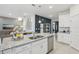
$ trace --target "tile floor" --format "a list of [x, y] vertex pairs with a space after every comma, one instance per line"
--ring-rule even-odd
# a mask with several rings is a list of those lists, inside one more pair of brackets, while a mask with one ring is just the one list
[[76, 50], [70, 46], [66, 44], [61, 43], [56, 41], [55, 46], [55, 47], [54, 51], [53, 51], [48, 54], [79, 54], [79, 51]]

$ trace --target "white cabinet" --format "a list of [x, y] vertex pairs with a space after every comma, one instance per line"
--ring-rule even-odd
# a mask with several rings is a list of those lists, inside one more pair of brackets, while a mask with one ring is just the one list
[[29, 48], [26, 47], [17, 53], [15, 54], [31, 54], [32, 52], [31, 47]]
[[58, 33], [58, 41], [63, 42], [64, 41], [64, 37], [63, 33]]
[[31, 44], [26, 44], [28, 45], [21, 46], [14, 48], [3, 51], [4, 54], [23, 54], [21, 53], [30, 54], [31, 52]]
[[15, 43], [11, 40], [13, 38], [9, 37], [7, 37], [3, 39], [3, 43], [1, 45], [3, 50], [4, 49], [9, 48], [13, 46], [14, 46]]
[[3, 51], [4, 54], [43, 54], [47, 53], [47, 49], [48, 47], [47, 42], [47, 38], [43, 38], [42, 40], [39, 40], [35, 42], [33, 42], [29, 44], [17, 47], [13, 48]]
[[13, 54], [13, 49], [7, 49], [9, 50], [4, 50], [3, 53], [6, 54]]
[[70, 44], [70, 34], [64, 33], [58, 33], [58, 41], [61, 42], [68, 44]]
[[70, 27], [70, 15], [68, 14], [64, 14], [66, 15], [59, 15], [59, 27]]
[[31, 54], [31, 52], [32, 54], [31, 49], [28, 49], [24, 50], [16, 54]]
[[71, 29], [71, 33], [70, 37], [71, 41], [71, 46], [79, 50], [79, 15], [77, 15], [79, 14], [75, 15], [71, 18], [72, 20], [71, 25], [72, 23]]
[[63, 27], [64, 26], [63, 21], [63, 16], [61, 15], [59, 15], [59, 27]]
[[70, 34], [66, 33], [64, 35], [64, 39], [65, 43], [70, 44], [71, 40], [70, 42]]
[[32, 54], [42, 54], [47, 53], [47, 38], [44, 39], [34, 43], [32, 43]]
[[13, 49], [13, 53], [16, 54], [22, 54], [23, 53], [28, 54], [29, 53], [30, 55], [31, 51], [31, 43], [23, 46], [22, 46], [14, 48]]

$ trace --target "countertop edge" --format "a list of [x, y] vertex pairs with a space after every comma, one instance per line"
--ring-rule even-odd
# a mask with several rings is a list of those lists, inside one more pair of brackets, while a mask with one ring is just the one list
[[32, 43], [33, 43], [37, 41], [45, 39], [43, 38], [48, 38], [49, 36], [53, 36], [53, 34], [42, 38], [41, 38], [33, 40], [30, 42], [28, 42], [15, 46], [9, 48], [3, 49], [0, 51], [4, 51], [10, 49], [11, 49], [22, 46]]

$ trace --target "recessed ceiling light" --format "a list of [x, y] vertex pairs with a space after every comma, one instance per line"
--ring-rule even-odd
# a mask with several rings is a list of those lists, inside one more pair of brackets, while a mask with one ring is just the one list
[[18, 21], [22, 21], [22, 18], [20, 17], [18, 17]]
[[10, 16], [13, 14], [9, 13], [7, 14]]
[[40, 23], [41, 23], [40, 19], [39, 22]]
[[54, 7], [53, 6], [49, 6], [50, 9]]
[[53, 17], [53, 15], [49, 15], [49, 17]]
[[28, 13], [24, 13], [24, 16], [28, 15], [26, 14]]

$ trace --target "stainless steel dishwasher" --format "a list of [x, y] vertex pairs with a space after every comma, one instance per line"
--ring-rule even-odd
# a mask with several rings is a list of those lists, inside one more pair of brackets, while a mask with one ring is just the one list
[[54, 35], [48, 37], [48, 53], [52, 51], [54, 48], [54, 37], [53, 36]]

